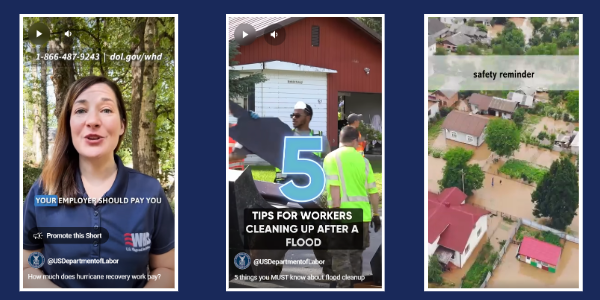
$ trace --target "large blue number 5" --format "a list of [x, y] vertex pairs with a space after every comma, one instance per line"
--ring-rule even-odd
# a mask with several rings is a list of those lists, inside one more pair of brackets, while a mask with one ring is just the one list
[[306, 202], [314, 200], [323, 193], [325, 186], [325, 176], [323, 168], [317, 163], [309, 159], [300, 158], [300, 152], [322, 152], [322, 137], [308, 137], [294, 136], [292, 137], [285, 137], [282, 170], [282, 174], [301, 174], [309, 176], [309, 182], [307, 186], [300, 187], [292, 181], [280, 186], [280, 190], [285, 197], [296, 202]]

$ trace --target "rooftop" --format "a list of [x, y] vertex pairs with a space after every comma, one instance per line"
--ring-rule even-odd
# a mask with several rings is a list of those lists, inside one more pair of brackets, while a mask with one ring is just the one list
[[452, 187], [444, 190], [439, 194], [428, 192], [428, 242], [432, 243], [439, 237], [438, 244], [445, 247], [462, 253], [466, 247], [469, 237], [477, 222], [483, 216], [489, 214], [488, 211], [466, 204], [461, 204], [468, 196], [456, 187]]
[[510, 113], [514, 113], [517, 107], [518, 103], [518, 102], [500, 98], [494, 97], [493, 97], [491, 102], [489, 106], [489, 108], [496, 110]]
[[561, 247], [545, 242], [536, 239], [532, 237], [525, 236], [521, 242], [519, 250], [519, 254], [556, 266], [558, 265], [562, 251]]
[[479, 110], [487, 110], [492, 100], [492, 97], [480, 94], [475, 93], [470, 96], [469, 103], [471, 103], [477, 105]]
[[468, 113], [455, 110], [452, 110], [447, 116], [442, 125], [442, 128], [475, 136], [480, 136], [488, 123], [490, 119], [477, 115], [472, 115]]

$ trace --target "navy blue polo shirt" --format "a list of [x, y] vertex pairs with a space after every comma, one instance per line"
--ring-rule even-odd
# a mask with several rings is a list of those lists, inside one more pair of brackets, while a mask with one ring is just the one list
[[[24, 240], [23, 249], [28, 250], [40, 249], [39, 245], [31, 244], [27, 236], [31, 229], [37, 227], [81, 227], [104, 228], [109, 232], [109, 238], [105, 243], [81, 244], [44, 244], [42, 252], [46, 260], [42, 268], [44, 274], [73, 275], [119, 275], [137, 275], [146, 274], [150, 254], [163, 254], [174, 248], [174, 216], [160, 183], [154, 178], [124, 166], [120, 158], [115, 155], [118, 171], [115, 181], [110, 189], [103, 197], [122, 198], [160, 198], [162, 203], [140, 203], [96, 204], [79, 204], [74, 207], [60, 204], [55, 207], [34, 206], [35, 195], [44, 195], [38, 179], [31, 188], [24, 205]], [[64, 288], [143, 288], [148, 280], [136, 280], [129, 278], [129, 280], [67, 280], [51, 280], [58, 286]], [[119, 259], [118, 264], [48, 264], [48, 258], [85, 259]], [[78, 170], [75, 180], [80, 193], [79, 197], [88, 198]]]

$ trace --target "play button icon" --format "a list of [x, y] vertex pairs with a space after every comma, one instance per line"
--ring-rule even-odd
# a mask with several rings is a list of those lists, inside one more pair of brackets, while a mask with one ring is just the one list
[[243, 23], [236, 27], [234, 34], [235, 41], [239, 44], [242, 45], [247, 45], [251, 44], [254, 40], [256, 36], [256, 31], [253, 26]]
[[35, 23], [29, 28], [28, 33], [29, 40], [30, 40], [32, 44], [37, 45], [43, 45], [47, 43], [49, 41], [50, 37], [50, 31], [48, 27], [44, 24], [42, 23]]

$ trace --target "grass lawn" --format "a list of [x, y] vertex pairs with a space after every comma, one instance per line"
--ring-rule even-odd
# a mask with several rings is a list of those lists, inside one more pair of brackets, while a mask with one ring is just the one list
[[433, 142], [441, 132], [441, 127], [445, 118], [439, 118], [441, 119], [434, 123], [433, 123], [431, 127], [428, 128], [428, 139], [429, 143]]
[[541, 231], [525, 226], [520, 226], [517, 232], [516, 237], [517, 241], [522, 241], [525, 236], [529, 236], [542, 241], [561, 247], [563, 246], [560, 241], [561, 238], [551, 232], [545, 231]]
[[493, 251], [493, 248], [488, 241], [484, 246], [481, 251], [478, 255], [474, 263], [466, 274], [462, 284], [462, 288], [479, 288], [482, 284], [486, 277], [488, 273], [492, 271], [494, 263], [498, 256], [497, 252]]
[[[269, 166], [252, 166], [252, 174], [254, 179], [257, 180], [269, 182], [273, 182], [275, 178], [275, 167]], [[371, 163], [380, 197], [380, 207], [382, 202], [382, 160], [370, 160]]]

